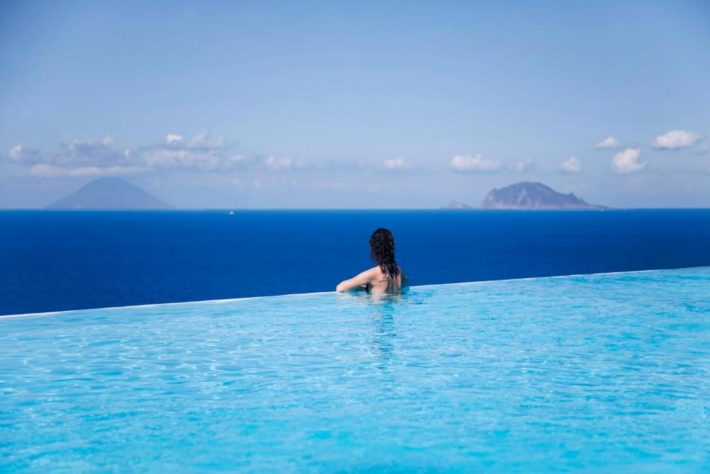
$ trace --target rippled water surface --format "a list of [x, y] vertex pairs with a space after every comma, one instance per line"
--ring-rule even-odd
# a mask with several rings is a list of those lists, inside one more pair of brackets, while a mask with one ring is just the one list
[[632, 472], [708, 472], [710, 461], [710, 268], [415, 287], [402, 297], [377, 299], [362, 295], [318, 294], [61, 313], [57, 315], [0, 319], [0, 471], [177, 471], [250, 469], [255, 471], [412, 470], [535, 472], [568, 470]]

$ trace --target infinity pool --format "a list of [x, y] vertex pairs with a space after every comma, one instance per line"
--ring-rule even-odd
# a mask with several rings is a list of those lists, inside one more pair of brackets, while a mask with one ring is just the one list
[[233, 470], [274, 471], [452, 471], [535, 472], [581, 470], [588, 472], [693, 472], [710, 470], [710, 268], [688, 269], [416, 287], [401, 297], [377, 299], [363, 295], [310, 294], [223, 301], [81, 311], [0, 319], [0, 471], [158, 471]]

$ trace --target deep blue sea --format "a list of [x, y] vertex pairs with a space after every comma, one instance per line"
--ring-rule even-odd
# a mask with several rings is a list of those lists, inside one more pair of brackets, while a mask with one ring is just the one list
[[710, 210], [653, 210], [517, 212], [511, 211], [239, 211], [91, 212], [0, 211], [0, 314], [6, 314], [332, 290], [338, 282], [370, 266], [368, 240], [372, 230], [383, 225], [395, 234], [398, 258], [412, 285], [526, 277], [710, 265]]

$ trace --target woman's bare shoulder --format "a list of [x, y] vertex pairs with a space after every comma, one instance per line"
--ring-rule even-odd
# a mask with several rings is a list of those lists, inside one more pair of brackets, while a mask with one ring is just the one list
[[366, 273], [369, 276], [374, 280], [379, 280], [384, 274], [380, 267], [379, 266], [375, 266], [365, 271], [362, 273]]

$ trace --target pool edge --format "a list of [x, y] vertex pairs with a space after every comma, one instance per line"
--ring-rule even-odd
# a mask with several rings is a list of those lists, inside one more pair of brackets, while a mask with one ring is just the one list
[[[89, 308], [57, 311], [0, 315], [0, 320], [40, 317], [55, 317], [67, 314], [80, 313], [90, 311], [118, 310], [159, 307], [160, 306], [176, 306], [196, 304], [224, 304], [240, 301], [258, 299], [308, 296], [332, 294], [338, 294], [334, 291], [322, 291], [318, 292], [292, 293], [284, 294], [205, 300], [196, 300], [176, 302], [157, 303]], [[700, 265], [698, 266], [669, 268], [638, 270], [589, 273], [528, 277], [472, 281], [419, 285], [412, 286], [411, 288], [422, 289], [445, 286], [470, 286], [503, 282], [523, 281], [549, 279], [555, 279], [590, 276], [647, 273], [677, 270], [710, 268], [710, 266]]]

